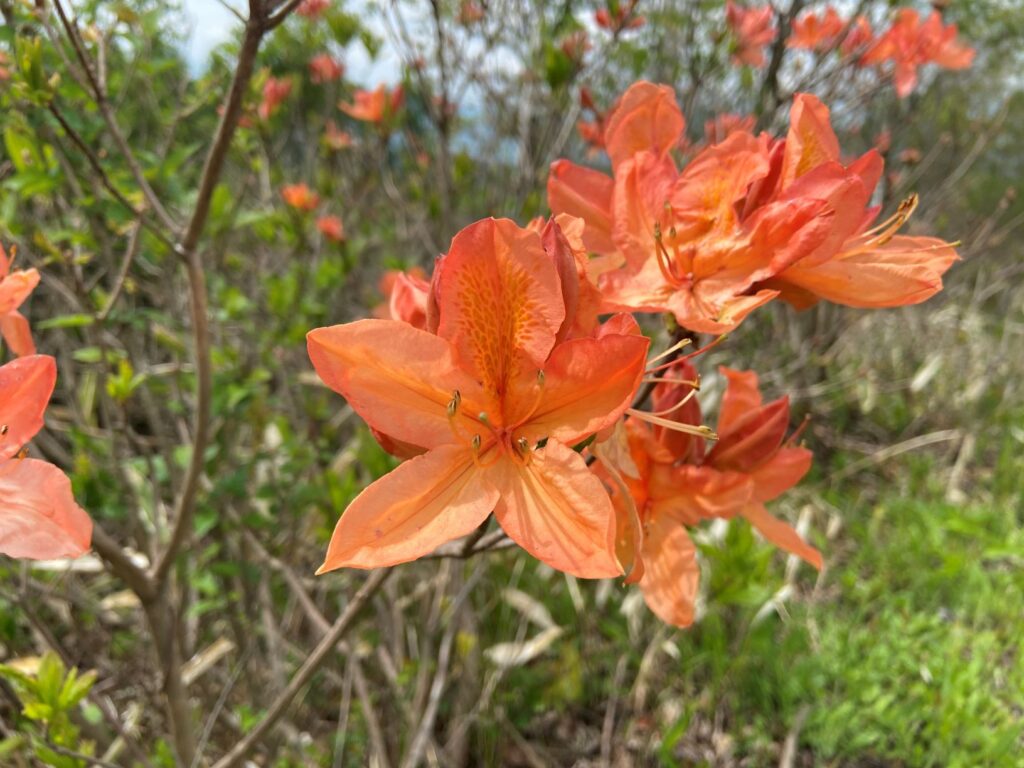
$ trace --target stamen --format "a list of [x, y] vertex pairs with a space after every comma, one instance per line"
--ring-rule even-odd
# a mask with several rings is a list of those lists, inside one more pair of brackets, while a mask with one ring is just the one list
[[664, 428], [683, 433], [714, 440], [718, 440], [718, 435], [710, 427], [703, 425], [693, 425], [685, 424], [663, 418], [654, 414], [631, 408], [626, 411], [630, 416]]
[[663, 244], [660, 223], [655, 222], [654, 228], [655, 250], [658, 265], [661, 272], [666, 281], [674, 287], [679, 287], [684, 283], [675, 273], [672, 267], [672, 259]]
[[728, 338], [730, 334], [726, 333], [723, 333], [701, 348], [679, 358], [681, 360], [689, 360], [702, 354], [712, 349], [720, 344]]
[[518, 420], [518, 426], [528, 422], [533, 418], [540, 406], [543, 399], [544, 389], [546, 381], [546, 377], [543, 370], [538, 370], [536, 377], [537, 389], [534, 400], [526, 415]]
[[8, 425], [4, 424], [5, 425], [0, 425], [0, 436], [4, 436], [8, 433], [9, 429]]
[[900, 203], [894, 215], [874, 227], [866, 231], [857, 239], [858, 243], [853, 250], [857, 251], [882, 246], [889, 242], [915, 211], [919, 200], [918, 195], [914, 193]]
[[650, 412], [650, 415], [661, 417], [667, 416], [682, 407], [692, 399], [694, 398], [698, 390], [695, 388], [685, 395], [679, 402], [672, 406], [661, 411]]
[[648, 366], [661, 360], [675, 352], [687, 346], [692, 343], [692, 339], [688, 338], [684, 338], [661, 353], [647, 361]]
[[492, 466], [497, 463], [501, 456], [501, 450], [495, 450], [493, 458], [487, 462], [481, 461], [482, 438], [479, 434], [475, 434], [472, 439], [472, 455], [473, 461], [477, 468], [484, 469]]
[[447, 417], [450, 429], [457, 442], [465, 447], [469, 447], [471, 443], [470, 439], [461, 433], [457, 419], [458, 411], [461, 404], [461, 395], [459, 391], [455, 390], [446, 408]]

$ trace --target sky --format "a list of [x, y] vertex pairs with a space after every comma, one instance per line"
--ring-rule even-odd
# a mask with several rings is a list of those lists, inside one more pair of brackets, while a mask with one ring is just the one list
[[[186, 58], [193, 74], [199, 74], [205, 67], [211, 50], [226, 39], [238, 34], [241, 22], [217, 0], [182, 0], [183, 10], [190, 23], [190, 32], [185, 51]], [[361, 44], [354, 42], [346, 49], [345, 63], [349, 79], [364, 86], [374, 86], [381, 82], [392, 85], [400, 79], [401, 64], [389, 53], [392, 49], [387, 45], [378, 60], [372, 61]], [[364, 23], [380, 37], [385, 37], [383, 28], [377, 20], [371, 17]], [[244, 0], [225, 0], [232, 6], [239, 9], [244, 14], [247, 4]], [[347, 9], [362, 3], [345, 3]]]

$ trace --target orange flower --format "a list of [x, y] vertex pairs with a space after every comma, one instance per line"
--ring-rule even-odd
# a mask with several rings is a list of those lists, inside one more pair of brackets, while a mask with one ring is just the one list
[[646, 19], [642, 16], [634, 14], [639, 0], [628, 0], [628, 2], [617, 2], [611, 5], [611, 10], [604, 8], [598, 9], [595, 13], [595, 21], [599, 27], [608, 30], [617, 35], [627, 30], [639, 28], [646, 23]]
[[319, 196], [314, 192], [304, 183], [286, 185], [282, 187], [281, 192], [282, 197], [287, 205], [293, 209], [305, 212], [309, 212], [314, 210], [318, 207], [320, 200]]
[[728, 0], [726, 7], [726, 21], [735, 39], [734, 62], [758, 68], [765, 64], [763, 47], [773, 42], [777, 33], [774, 24], [774, 13], [771, 6], [767, 5], [746, 9]]
[[[841, 53], [845, 56], [866, 52], [874, 43], [874, 35], [870, 24], [864, 16], [858, 16], [843, 39], [840, 47]], [[858, 58], [856, 64], [863, 65], [862, 59]]]
[[[717, 444], [704, 456], [700, 437], [685, 432], [685, 425], [698, 425], [701, 412], [693, 397], [698, 379], [688, 362], [673, 365], [655, 390], [652, 414], [632, 414], [609, 444], [597, 444], [593, 449], [600, 460], [594, 471], [609, 486], [618, 517], [617, 551], [632, 583], [638, 583], [650, 608], [666, 622], [682, 627], [691, 624], [699, 576], [694, 547], [684, 526], [694, 526], [706, 519], [744, 517], [769, 541], [821, 569], [821, 554], [802, 540], [790, 526], [771, 515], [764, 506], [800, 480], [810, 467], [811, 453], [784, 438], [790, 414], [786, 397], [763, 406], [755, 373], [720, 369], [728, 381], [719, 419]], [[658, 421], [662, 426], [652, 426], [642, 420]]]
[[12, 352], [18, 356], [34, 355], [36, 350], [26, 318], [17, 311], [20, 306], [39, 283], [40, 277], [36, 269], [11, 271], [15, 253], [9, 258], [0, 246], [0, 333]]
[[262, 99], [257, 109], [257, 114], [261, 120], [266, 121], [272, 116], [283, 101], [290, 95], [292, 88], [291, 80], [269, 77], [263, 87]]
[[[782, 298], [801, 309], [822, 299], [858, 308], [881, 308], [921, 303], [942, 289], [942, 276], [958, 258], [953, 246], [937, 238], [904, 236], [896, 234], [918, 205], [916, 195], [903, 202], [895, 215], [874, 227], [870, 226], [878, 211], [867, 207], [883, 170], [883, 162], [877, 151], [871, 150], [848, 166], [841, 164], [839, 143], [830, 125], [828, 109], [812, 95], [799, 94], [794, 101], [786, 140], [777, 144], [773, 156], [774, 167], [769, 177], [778, 181], [768, 198], [777, 204], [811, 195], [826, 202], [835, 215], [831, 217], [831, 230], [827, 238], [805, 258], [795, 261], [758, 287], [782, 291]], [[756, 209], [758, 194], [748, 195], [748, 205]]]
[[318, 230], [329, 240], [339, 243], [345, 241], [345, 234], [342, 220], [337, 215], [325, 215], [318, 218], [316, 225]]
[[344, 72], [344, 66], [330, 55], [326, 53], [315, 55], [309, 62], [309, 68], [312, 82], [319, 84], [334, 81], [340, 79]]
[[380, 280], [379, 289], [385, 301], [374, 309], [374, 317], [400, 321], [422, 330], [427, 329], [428, 306], [431, 300], [431, 285], [422, 269], [414, 268], [406, 272], [391, 270], [385, 273]]
[[309, 19], [317, 18], [325, 12], [331, 5], [331, 0], [303, 0], [296, 9], [296, 13]]
[[93, 525], [87, 515], [74, 501], [69, 480], [55, 465], [39, 460], [19, 457], [22, 447], [43, 427], [43, 414], [56, 382], [56, 365], [53, 357], [33, 355], [14, 360], [0, 367], [0, 495], [4, 502], [0, 514], [0, 553], [16, 558], [43, 559], [77, 557], [88, 551]]
[[401, 85], [390, 91], [382, 84], [373, 91], [357, 90], [354, 95], [354, 103], [340, 103], [339, 108], [353, 118], [362, 121], [385, 125], [392, 121], [399, 111], [404, 101], [404, 92]]
[[583, 238], [587, 248], [601, 255], [599, 284], [605, 297], [605, 311], [671, 311], [681, 325], [696, 332], [723, 333], [736, 327], [749, 312], [778, 295], [773, 289], [752, 290], [754, 285], [810, 251], [828, 232], [827, 218], [821, 215], [826, 203], [809, 197], [763, 207], [747, 218], [739, 215], [750, 188], [769, 173], [766, 140], [737, 129], [723, 142], [703, 150], [680, 174], [670, 154], [683, 130], [684, 121], [671, 88], [642, 82], [629, 88], [607, 120], [604, 138], [613, 165], [614, 179], [561, 160], [553, 164], [547, 185], [551, 210], [580, 217], [587, 223]]
[[347, 132], [339, 129], [334, 120], [328, 121], [324, 132], [323, 141], [329, 148], [336, 151], [348, 148], [353, 145], [353, 137]]
[[432, 290], [437, 309], [436, 334], [395, 320], [365, 320], [309, 332], [308, 349], [317, 374], [379, 432], [424, 451], [365, 489], [340, 517], [321, 572], [342, 567], [375, 568], [417, 559], [449, 540], [470, 533], [493, 513], [510, 537], [548, 565], [582, 577], [607, 577], [621, 572], [614, 553], [614, 512], [605, 489], [571, 446], [613, 423], [626, 410], [642, 376], [647, 343], [630, 317], [613, 318], [589, 337], [557, 341], [567, 319], [564, 281], [573, 279], [545, 249], [540, 236], [507, 220], [485, 219], [462, 230], [436, 266]]
[[941, 15], [934, 10], [923, 24], [917, 10], [904, 8], [899, 10], [892, 25], [863, 56], [863, 63], [874, 64], [888, 61], [894, 63], [894, 76], [897, 95], [901, 98], [908, 96], [917, 85], [919, 67], [932, 62], [946, 69], [964, 69], [972, 64], [975, 53], [974, 49], [957, 40], [957, 28], [955, 24], [943, 25]]
[[786, 41], [786, 47], [819, 51], [827, 51], [834, 48], [846, 25], [834, 7], [829, 6], [821, 13], [809, 12], [794, 21], [791, 35]]

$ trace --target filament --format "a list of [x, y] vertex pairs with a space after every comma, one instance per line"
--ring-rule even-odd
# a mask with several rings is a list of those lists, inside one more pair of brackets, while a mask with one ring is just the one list
[[714, 440], [718, 440], [718, 435], [709, 427], [705, 425], [691, 425], [678, 422], [663, 418], [654, 414], [636, 409], [630, 408], [625, 412], [629, 415], [640, 420], [675, 431], [696, 436]]

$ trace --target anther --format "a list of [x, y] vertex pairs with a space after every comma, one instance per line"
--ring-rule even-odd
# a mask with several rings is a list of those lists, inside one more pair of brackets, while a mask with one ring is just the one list
[[537, 370], [537, 383], [539, 387], [543, 387], [545, 383], [545, 374], [543, 370]]
[[481, 436], [479, 434], [475, 434], [471, 440], [473, 450], [475, 454], [479, 453], [481, 448], [482, 442]]
[[4, 424], [5, 425], [0, 425], [0, 436], [4, 436], [8, 433], [9, 429], [8, 425]]
[[517, 445], [519, 450], [521, 454], [526, 455], [529, 451], [529, 443], [525, 437], [520, 437], [517, 441]]

